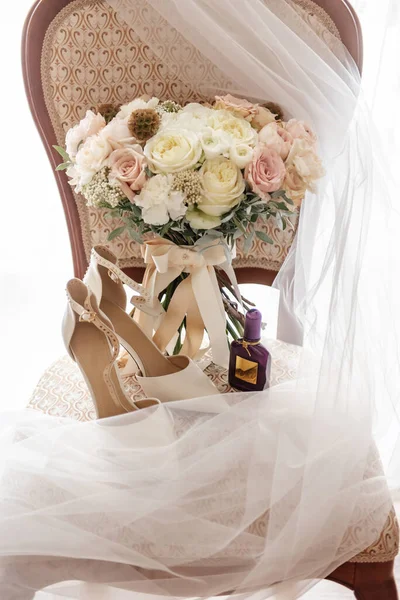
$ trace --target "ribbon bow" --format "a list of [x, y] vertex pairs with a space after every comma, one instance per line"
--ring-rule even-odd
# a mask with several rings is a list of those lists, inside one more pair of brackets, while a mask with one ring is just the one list
[[[213, 361], [220, 366], [227, 368], [229, 360], [229, 352], [226, 334], [226, 315], [214, 267], [219, 267], [225, 271], [240, 299], [240, 294], [232, 265], [232, 253], [225, 242], [219, 240], [193, 246], [178, 246], [171, 241], [160, 238], [146, 242], [142, 247], [142, 254], [147, 267], [143, 284], [150, 293], [155, 310], [158, 306], [161, 319], [153, 340], [163, 352], [174, 337], [186, 316], [186, 335], [182, 352], [194, 359], [198, 355], [204, 336], [204, 330], [207, 330], [212, 350]], [[164, 314], [158, 299], [159, 294], [182, 273], [189, 274], [177, 287], [167, 310]], [[154, 320], [149, 315], [143, 314], [137, 317], [141, 325], [150, 333], [154, 326]]]

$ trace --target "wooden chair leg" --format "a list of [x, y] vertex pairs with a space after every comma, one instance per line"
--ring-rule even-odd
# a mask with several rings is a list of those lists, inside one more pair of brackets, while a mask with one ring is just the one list
[[346, 563], [340, 567], [327, 578], [354, 591], [356, 600], [399, 600], [394, 574], [394, 561], [383, 563]]

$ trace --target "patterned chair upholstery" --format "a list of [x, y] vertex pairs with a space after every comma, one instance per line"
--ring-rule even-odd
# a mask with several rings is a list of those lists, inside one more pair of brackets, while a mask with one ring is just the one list
[[[131, 28], [126, 25], [105, 1], [75, 0], [67, 5], [53, 21], [47, 31], [42, 52], [42, 79], [46, 105], [59, 144], [64, 145], [66, 131], [83, 117], [88, 108], [93, 108], [103, 103], [121, 104], [142, 95], [170, 98], [181, 104], [210, 99], [195, 92], [179, 81], [179, 70], [190, 64], [192, 69], [200, 73], [203, 79], [216, 87], [221, 84], [221, 74], [197, 52], [181, 61], [177, 57], [172, 69], [167, 69]], [[275, 272], [279, 271], [293, 240], [297, 220], [297, 216], [293, 220], [293, 228], [282, 231], [271, 219], [266, 224], [261, 221], [259, 225], [275, 242], [271, 245], [256, 238], [247, 256], [243, 256], [241, 239], [238, 244], [235, 268], [252, 267]], [[82, 240], [87, 259], [93, 245], [106, 243], [108, 235], [118, 225], [105, 216], [106, 212], [87, 207], [82, 195], [74, 194], [80, 220]], [[126, 234], [110, 243], [122, 267], [141, 267], [142, 263], [139, 245]], [[329, 40], [339, 34], [332, 21], [326, 18], [328, 29], [321, 27], [322, 36]]]
[[[64, 144], [66, 130], [84, 116], [86, 110], [102, 103], [123, 103], [143, 94], [173, 99], [181, 104], [191, 101], [207, 100], [179, 80], [179, 72], [183, 63], [195, 70], [211, 84], [220, 83], [221, 73], [210, 67], [197, 52], [181, 61], [176, 57], [174, 75], [155, 57], [149, 47], [142, 44], [137, 34], [121, 20], [104, 0], [57, 0], [60, 9], [49, 16], [43, 7], [42, 22], [47, 19], [43, 45], [38, 56], [28, 59], [25, 55], [25, 80], [33, 114], [40, 130], [53, 166], [57, 164], [58, 159], [51, 147], [53, 143]], [[94, 418], [93, 406], [86, 386], [76, 366], [67, 358], [62, 358], [46, 371], [39, 383], [30, 402], [30, 407], [52, 415], [70, 417], [81, 421]], [[115, 226], [102, 212], [86, 207], [82, 196], [73, 194], [66, 181], [64, 173], [56, 175], [69, 225], [76, 276], [82, 276], [93, 245], [106, 242], [108, 234]], [[260, 273], [270, 274], [269, 279], [258, 276], [259, 282], [270, 283], [280, 268], [292, 243], [297, 223], [297, 216], [293, 221], [293, 229], [282, 232], [272, 221], [261, 225], [275, 243], [271, 245], [255, 240], [247, 258], [243, 254], [240, 239], [235, 267], [241, 270], [255, 269]], [[330, 1], [287, 0], [312, 27], [316, 33], [331, 48], [341, 47], [339, 30], [330, 16], [319, 6], [347, 6], [347, 0]], [[399, 530], [394, 509], [389, 516], [384, 530], [379, 534], [372, 519], [370, 525], [377, 534], [377, 542], [353, 559], [354, 563], [388, 563], [398, 554]], [[273, 341], [271, 350], [274, 357], [273, 385], [295, 377], [298, 354], [296, 347]], [[142, 267], [139, 246], [126, 236], [111, 242], [112, 249], [119, 257], [121, 266], [125, 268]], [[208, 373], [221, 391], [230, 392], [226, 374], [213, 365], [208, 368]], [[124, 378], [132, 397], [140, 397], [142, 392], [133, 375]], [[30, 71], [29, 60], [38, 61], [41, 57], [41, 81], [36, 81], [34, 67]], [[360, 42], [353, 54], [361, 65]], [[29, 33], [29, 22], [36, 7], [27, 20], [26, 32]], [[45, 118], [39, 114], [43, 107], [47, 112]], [[45, 3], [45, 0], [37, 0], [36, 8]], [[357, 531], [349, 531], [349, 536], [357, 536]], [[256, 281], [250, 277], [244, 281]]]

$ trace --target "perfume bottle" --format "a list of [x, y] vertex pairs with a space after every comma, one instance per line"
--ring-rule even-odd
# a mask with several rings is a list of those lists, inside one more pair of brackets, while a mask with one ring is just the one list
[[230, 353], [229, 378], [229, 384], [234, 388], [238, 390], [247, 392], [256, 391], [261, 391], [269, 387], [269, 383], [271, 366], [271, 356], [267, 349], [260, 343], [262, 315], [257, 309], [252, 309], [247, 312], [243, 339], [232, 342]]

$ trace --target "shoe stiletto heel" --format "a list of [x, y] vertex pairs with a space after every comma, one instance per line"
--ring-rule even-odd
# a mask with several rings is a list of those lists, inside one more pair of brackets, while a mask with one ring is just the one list
[[63, 323], [63, 332], [64, 342], [70, 355], [78, 365], [84, 377], [92, 396], [98, 418], [106, 418], [159, 404], [159, 401], [150, 399], [136, 403], [131, 403], [127, 397], [119, 378], [118, 368], [116, 363], [120, 349], [119, 341], [112, 324], [106, 316], [100, 311], [95, 297], [82, 281], [73, 278], [67, 285], [68, 304]]

